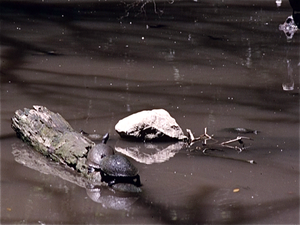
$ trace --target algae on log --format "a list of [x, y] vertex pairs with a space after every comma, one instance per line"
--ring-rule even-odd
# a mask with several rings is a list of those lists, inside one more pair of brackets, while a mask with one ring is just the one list
[[57, 162], [60, 162], [68, 167], [77, 171], [88, 177], [88, 171], [85, 163], [88, 151], [96, 144], [81, 134], [73, 130], [69, 123], [58, 113], [54, 113], [42, 106], [33, 106], [33, 109], [17, 110], [12, 118], [12, 127], [20, 138], [24, 141], [27, 142], [37, 151]]

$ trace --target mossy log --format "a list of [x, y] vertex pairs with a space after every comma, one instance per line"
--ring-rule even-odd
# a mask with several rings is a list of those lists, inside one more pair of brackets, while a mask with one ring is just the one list
[[73, 129], [67, 121], [58, 113], [54, 113], [42, 106], [33, 106], [33, 109], [17, 110], [12, 118], [12, 127], [20, 138], [31, 145], [35, 150], [57, 162], [58, 162], [68, 167], [73, 170], [75, 170], [88, 178], [88, 171], [85, 163], [88, 151], [95, 145], [95, 143]]

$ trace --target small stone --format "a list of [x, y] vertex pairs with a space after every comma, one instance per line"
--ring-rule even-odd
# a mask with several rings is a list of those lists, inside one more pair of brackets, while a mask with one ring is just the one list
[[154, 140], [158, 141], [181, 140], [186, 140], [187, 138], [180, 127], [167, 111], [163, 109], [155, 109], [151, 110], [145, 110], [131, 115], [121, 120], [116, 124], [115, 129], [120, 136], [124, 138], [131, 138], [140, 139], [144, 141], [149, 141]]

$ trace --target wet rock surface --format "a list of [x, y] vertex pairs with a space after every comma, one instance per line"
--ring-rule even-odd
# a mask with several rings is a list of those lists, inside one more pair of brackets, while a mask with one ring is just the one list
[[158, 141], [183, 140], [187, 139], [179, 125], [177, 123], [175, 119], [171, 117], [167, 111], [163, 109], [155, 109], [151, 110], [145, 110], [131, 115], [122, 119], [116, 124], [115, 129], [116, 131], [121, 137], [126, 138], [138, 139], [140, 140], [149, 141], [153, 140]]

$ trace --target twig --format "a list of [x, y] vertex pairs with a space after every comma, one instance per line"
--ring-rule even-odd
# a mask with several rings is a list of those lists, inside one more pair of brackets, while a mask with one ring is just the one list
[[236, 142], [238, 141], [240, 144], [244, 144], [242, 140], [242, 139], [253, 140], [252, 138], [246, 137], [238, 136], [234, 139], [233, 139], [220, 143], [222, 145], [226, 145], [231, 143]]
[[253, 160], [239, 159], [231, 157], [221, 156], [206, 154], [203, 155], [206, 156], [220, 158], [232, 160], [244, 162], [252, 164], [257, 164], [256, 161]]
[[205, 127], [204, 130], [204, 134], [201, 135], [197, 138], [195, 138], [190, 129], [186, 129], [186, 130], [188, 134], [189, 140], [189, 144], [190, 146], [194, 143], [198, 141], [201, 141], [202, 140], [204, 145], [208, 144], [207, 143], [207, 140], [212, 140], [213, 135], [208, 135], [207, 132], [207, 127]]
[[[205, 127], [204, 130], [204, 134], [201, 135], [197, 138], [195, 138], [191, 130], [190, 129], [186, 129], [186, 132], [187, 130], [189, 141], [188, 139], [189, 147], [193, 145], [194, 143], [198, 141], [202, 141], [202, 145], [206, 147], [203, 151], [204, 154], [208, 149], [212, 149], [212, 147], [210, 146], [206, 146], [208, 145], [207, 142], [209, 140], [215, 140], [215, 143], [219, 142], [213, 138], [213, 135], [208, 135], [207, 132], [207, 127]], [[237, 136], [236, 138], [228, 140], [228, 141], [221, 142], [220, 144], [217, 144], [217, 147], [219, 146], [220, 148], [222, 147], [226, 147], [226, 148], [238, 150], [240, 152], [242, 152], [245, 148], [244, 142], [243, 141], [244, 139], [249, 140], [253, 140], [253, 139], [248, 137], [242, 136]], [[239, 142], [242, 146], [243, 147], [235, 146], [228, 145], [235, 142]], [[218, 148], [214, 148], [217, 149], [219, 149]]]

